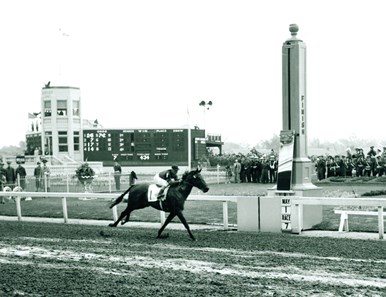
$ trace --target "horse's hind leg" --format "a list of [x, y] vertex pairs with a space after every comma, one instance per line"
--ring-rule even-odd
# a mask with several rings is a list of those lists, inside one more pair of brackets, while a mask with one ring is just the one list
[[130, 217], [131, 211], [131, 209], [126, 215], [126, 217], [121, 220], [121, 225], [123, 225], [128, 222]]
[[125, 223], [127, 222], [129, 217], [132, 210], [127, 207], [120, 215], [119, 217], [114, 223], [110, 223], [109, 226], [112, 227], [116, 227], [121, 220], [126, 217]]
[[170, 213], [162, 227], [159, 229], [157, 238], [161, 238], [161, 234], [166, 227], [172, 220], [176, 215], [177, 214], [171, 213]]

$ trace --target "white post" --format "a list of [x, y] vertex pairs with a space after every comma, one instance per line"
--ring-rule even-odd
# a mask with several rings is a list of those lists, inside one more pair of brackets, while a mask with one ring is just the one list
[[22, 221], [21, 210], [21, 203], [20, 205], [21, 198], [20, 196], [16, 196], [15, 199], [16, 204], [16, 208], [18, 219], [18, 221]]
[[63, 215], [64, 219], [64, 223], [67, 223], [68, 221], [67, 205], [66, 201], [66, 197], [63, 197], [62, 199]]
[[379, 232], [379, 239], [383, 239], [384, 235], [384, 225], [383, 210], [383, 206], [378, 206], [378, 216]]
[[112, 176], [111, 178], [111, 173], [110, 171], [108, 176], [109, 184], [109, 190], [110, 194], [112, 191], [112, 184], [111, 186], [112, 182], [111, 180]]
[[113, 214], [113, 218], [114, 222], [117, 221], [118, 217], [117, 208], [116, 204], [112, 209]]
[[192, 140], [191, 135], [190, 118], [189, 107], [187, 107], [187, 116], [188, 134], [188, 164], [187, 168], [189, 172], [191, 170], [192, 154]]
[[66, 176], [66, 184], [67, 192], [69, 193], [70, 192], [69, 187], [69, 175], [67, 171]]
[[223, 204], [223, 223], [224, 229], [228, 229], [228, 201], [224, 201]]
[[164, 211], [160, 211], [160, 216], [161, 228], [165, 222], [165, 212]]
[[46, 173], [45, 175], [44, 173], [44, 184], [45, 192], [48, 192], [47, 177]]

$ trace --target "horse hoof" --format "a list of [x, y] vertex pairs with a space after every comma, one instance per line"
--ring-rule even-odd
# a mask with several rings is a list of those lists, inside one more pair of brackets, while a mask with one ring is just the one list
[[157, 236], [157, 239], [164, 239], [169, 237], [169, 235], [167, 232], [166, 234], [160, 235]]
[[113, 224], [115, 223], [111, 223], [107, 226], [112, 227], [117, 227]]
[[121, 225], [124, 225], [126, 222], [127, 221], [121, 221]]

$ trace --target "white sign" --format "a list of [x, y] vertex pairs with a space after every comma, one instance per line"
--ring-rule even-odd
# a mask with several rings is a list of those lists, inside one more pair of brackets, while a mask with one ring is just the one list
[[281, 227], [282, 231], [290, 231], [291, 229], [291, 198], [287, 196], [281, 198]]

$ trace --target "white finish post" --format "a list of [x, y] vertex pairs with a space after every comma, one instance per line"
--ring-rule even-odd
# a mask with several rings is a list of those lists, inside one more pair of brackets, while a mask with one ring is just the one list
[[108, 176], [109, 184], [109, 191], [111, 194], [112, 190], [112, 186], [111, 183], [112, 185], [112, 181], [111, 178], [112, 180], [111, 173], [111, 172], [109, 172], [109, 178]]
[[383, 206], [378, 206], [378, 216], [379, 232], [379, 239], [383, 239], [384, 237], [384, 227], [383, 210]]
[[63, 211], [64, 223], [67, 223], [68, 221], [67, 205], [66, 201], [66, 197], [62, 197], [62, 205]]
[[48, 193], [46, 192], [48, 192], [48, 187], [47, 183], [48, 177], [47, 179], [47, 174], [43, 174], [44, 176], [44, 192]]
[[223, 203], [223, 223], [224, 229], [228, 229], [228, 203], [229, 202], [225, 201]]
[[17, 196], [15, 198], [16, 205], [16, 209], [18, 218], [18, 221], [22, 221], [21, 211], [21, 207], [20, 200], [21, 202], [21, 197]]
[[112, 209], [113, 214], [113, 218], [114, 222], [118, 219], [117, 206], [114, 206]]
[[66, 186], [67, 192], [71, 192], [69, 190], [69, 175], [70, 174], [66, 173]]
[[162, 228], [162, 226], [165, 222], [165, 212], [164, 211], [160, 211], [160, 216], [161, 226]]

